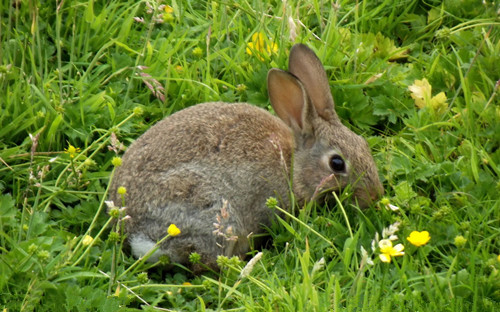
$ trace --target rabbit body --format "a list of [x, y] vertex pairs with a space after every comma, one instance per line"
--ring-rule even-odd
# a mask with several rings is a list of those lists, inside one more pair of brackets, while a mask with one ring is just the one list
[[[130, 217], [126, 225], [134, 255], [141, 256], [165, 235], [169, 224], [174, 223], [181, 229], [181, 235], [167, 240], [153, 260], [163, 253], [168, 254], [173, 262], [184, 263], [191, 252], [199, 252], [207, 264], [215, 266], [216, 255], [244, 255], [249, 249], [247, 236], [251, 233], [260, 233], [262, 224], [269, 225], [272, 213], [264, 204], [271, 195], [287, 198], [289, 188], [285, 160], [289, 162], [293, 143], [289, 128], [281, 121], [263, 109], [247, 104], [205, 103], [182, 110], [159, 122], [132, 144], [123, 158], [123, 166], [117, 172], [114, 180], [127, 189], [126, 199], [127, 213]], [[277, 142], [285, 149], [279, 150]], [[256, 121], [260, 127], [256, 132]]]
[[116, 203], [122, 201], [116, 191], [119, 186], [126, 186], [125, 203], [129, 217], [126, 224], [129, 242], [136, 257], [141, 257], [166, 235], [168, 226], [173, 223], [181, 229], [181, 234], [165, 240], [150, 260], [157, 260], [161, 254], [169, 255], [171, 261], [190, 266], [188, 258], [192, 252], [200, 253], [202, 262], [215, 269], [217, 255], [244, 256], [250, 249], [249, 236], [263, 232], [263, 226], [269, 226], [274, 213], [266, 205], [266, 200], [272, 196], [278, 198], [286, 209], [289, 204], [290, 184], [298, 202], [317, 199], [322, 190], [338, 191], [348, 185], [352, 186], [355, 198], [361, 206], [367, 206], [384, 192], [366, 140], [342, 125], [335, 112], [326, 74], [321, 63], [312, 50], [301, 44], [294, 46], [290, 53], [289, 72], [273, 68], [268, 74], [268, 86], [271, 103], [278, 117], [273, 116], [265, 110], [245, 103], [230, 104], [221, 102], [198, 104], [175, 113], [156, 124], [135, 141], [123, 155], [123, 165], [117, 168], [111, 187], [111, 197]]

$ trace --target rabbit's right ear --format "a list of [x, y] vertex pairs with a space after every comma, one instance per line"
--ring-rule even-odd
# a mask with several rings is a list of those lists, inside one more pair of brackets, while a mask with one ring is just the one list
[[309, 125], [306, 121], [305, 123], [307, 112], [308, 97], [303, 85], [297, 78], [288, 72], [274, 68], [269, 71], [267, 80], [269, 97], [272, 106], [277, 115], [290, 127], [295, 131], [304, 132], [310, 132]]

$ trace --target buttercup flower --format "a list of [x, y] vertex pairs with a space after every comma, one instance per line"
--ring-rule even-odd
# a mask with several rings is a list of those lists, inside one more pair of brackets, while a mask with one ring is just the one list
[[459, 235], [454, 238], [454, 242], [455, 246], [459, 247], [460, 248], [464, 247], [467, 241], [467, 239], [463, 236], [461, 235]]
[[122, 159], [119, 157], [113, 157], [112, 161], [111, 161], [113, 166], [116, 167], [121, 166], [122, 164]]
[[88, 246], [92, 243], [94, 239], [89, 235], [85, 235], [82, 241], [82, 243], [84, 246]]
[[407, 238], [408, 241], [415, 246], [419, 247], [424, 245], [428, 243], [431, 237], [430, 236], [428, 231], [424, 231], [420, 232], [418, 231], [414, 231], [410, 233], [410, 234]]
[[415, 80], [413, 85], [409, 86], [408, 88], [411, 92], [411, 96], [414, 100], [417, 107], [421, 109], [424, 107], [428, 107], [432, 108], [435, 112], [440, 113], [444, 112], [448, 106], [446, 102], [447, 98], [444, 92], [441, 92], [434, 96], [432, 96], [432, 87], [426, 78], [421, 79], [423, 80]]
[[163, 9], [166, 13], [174, 13], [174, 9], [169, 5], [165, 5]]
[[197, 47], [192, 50], [192, 54], [196, 57], [201, 57], [203, 54], [203, 50], [199, 47]]
[[124, 186], [120, 186], [119, 188], [118, 186], [117, 193], [121, 195], [127, 194], [126, 193], [127, 191], [125, 187]]
[[76, 154], [80, 152], [80, 148], [77, 148], [73, 146], [70, 143], [67, 149], [65, 149], [65, 153], [70, 154], [68, 155], [72, 158], [74, 158]]
[[278, 47], [276, 43], [272, 42], [269, 44], [267, 44], [265, 34], [262, 32], [258, 32], [252, 35], [251, 42], [247, 43], [247, 46], [246, 50], [247, 54], [251, 55], [255, 55], [259, 60], [264, 61], [265, 57], [269, 57], [272, 54], [278, 52]]
[[171, 236], [173, 237], [179, 235], [181, 232], [179, 228], [174, 224], [170, 224], [170, 225], [167, 230], [167, 233]]
[[391, 262], [391, 257], [401, 256], [404, 255], [404, 247], [402, 244], [398, 244], [395, 246], [393, 246], [392, 241], [388, 239], [384, 239], [379, 241], [379, 246], [381, 254], [379, 256], [382, 262], [389, 263]]

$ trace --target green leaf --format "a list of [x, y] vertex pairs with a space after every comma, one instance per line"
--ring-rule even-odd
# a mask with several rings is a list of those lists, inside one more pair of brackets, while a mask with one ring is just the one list
[[9, 219], [15, 216], [16, 216], [17, 210], [15, 207], [15, 201], [10, 194], [2, 194], [0, 197], [0, 219]]

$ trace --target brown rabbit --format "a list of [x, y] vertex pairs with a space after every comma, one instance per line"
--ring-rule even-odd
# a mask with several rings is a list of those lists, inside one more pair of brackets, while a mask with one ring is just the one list
[[249, 250], [249, 235], [263, 233], [263, 226], [269, 226], [274, 212], [264, 205], [269, 197], [278, 197], [288, 209], [290, 186], [299, 202], [310, 201], [319, 190], [338, 191], [350, 184], [359, 205], [365, 207], [384, 193], [368, 143], [343, 125], [336, 114], [326, 74], [320, 60], [306, 45], [296, 44], [290, 51], [289, 72], [272, 68], [268, 75], [268, 87], [271, 104], [279, 118], [260, 108], [248, 104], [206, 103], [193, 106], [180, 111], [159, 122], [135, 141], [123, 155], [123, 165], [117, 169], [111, 188], [112, 200], [122, 202], [116, 193], [118, 186], [125, 186], [127, 190], [125, 201], [130, 218], [125, 225], [133, 255], [142, 257], [161, 239], [166, 235], [168, 226], [173, 223], [181, 229], [181, 235], [165, 240], [149, 260], [157, 260], [160, 255], [168, 255], [172, 261], [189, 266], [188, 256], [193, 252], [199, 253], [203, 263], [217, 269], [216, 259], [218, 255], [243, 257]]

